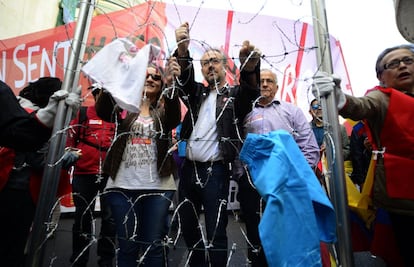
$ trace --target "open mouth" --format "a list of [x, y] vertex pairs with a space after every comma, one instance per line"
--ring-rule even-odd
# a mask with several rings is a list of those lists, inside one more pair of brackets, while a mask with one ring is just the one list
[[400, 73], [397, 77], [400, 79], [401, 77], [403, 79], [407, 77], [410, 77], [412, 75], [408, 72], [404, 72]]

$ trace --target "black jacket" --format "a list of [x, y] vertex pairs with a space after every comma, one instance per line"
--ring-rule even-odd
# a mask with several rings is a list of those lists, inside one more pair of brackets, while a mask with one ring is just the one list
[[22, 151], [35, 151], [41, 148], [45, 142], [47, 142], [50, 137], [52, 130], [43, 125], [35, 116], [35, 112], [30, 114], [22, 107], [20, 105], [16, 97], [10, 87], [0, 80], [0, 104], [1, 108], [0, 117], [0, 146], [7, 147]]
[[[254, 72], [257, 83], [252, 85], [246, 82], [248, 75], [254, 75], [250, 72], [241, 72], [240, 77], [240, 85], [232, 86], [228, 86], [221, 88], [217, 97], [216, 114], [219, 143], [219, 148], [225, 162], [232, 162], [238, 154], [241, 146], [241, 126], [246, 115], [251, 111], [253, 102], [259, 97], [260, 93], [259, 89], [260, 71], [260, 64], [258, 64]], [[194, 126], [198, 118], [199, 111], [202, 103], [208, 96], [210, 92], [210, 88], [194, 80], [194, 69], [192, 63], [186, 68], [182, 69], [180, 80], [185, 82], [182, 86], [182, 93], [181, 97], [189, 109], [183, 121], [180, 136], [181, 140], [189, 140]]]
[[[175, 170], [176, 166], [172, 156], [168, 151], [171, 142], [170, 133], [180, 122], [181, 114], [180, 103], [177, 95], [172, 98], [173, 99], [164, 98], [163, 105], [153, 106], [150, 112], [151, 116], [154, 119], [156, 131], [160, 133], [157, 137], [157, 165], [160, 177], [164, 177], [172, 174]], [[137, 113], [128, 113], [125, 119], [117, 118], [119, 124], [118, 127], [117, 137], [106, 156], [103, 168], [104, 174], [111, 176], [112, 179], [115, 179], [121, 162], [123, 153], [126, 146], [129, 135], [124, 134], [129, 132], [133, 123], [137, 118], [139, 114]], [[115, 111], [115, 102], [110, 94], [106, 92], [104, 92], [96, 99], [95, 106], [98, 116], [104, 120], [110, 122], [114, 122], [114, 114], [119, 114]]]

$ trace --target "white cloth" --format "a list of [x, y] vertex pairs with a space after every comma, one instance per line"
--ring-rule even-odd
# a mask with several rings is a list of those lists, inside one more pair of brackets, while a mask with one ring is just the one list
[[82, 72], [101, 87], [109, 91], [117, 103], [121, 108], [134, 113], [139, 112], [139, 107], [141, 103], [143, 89], [146, 78], [146, 74], [148, 63], [152, 62], [160, 53], [160, 48], [150, 44], [146, 45], [138, 51], [137, 47], [130, 41], [124, 38], [118, 38], [102, 48], [95, 56], [82, 67]]

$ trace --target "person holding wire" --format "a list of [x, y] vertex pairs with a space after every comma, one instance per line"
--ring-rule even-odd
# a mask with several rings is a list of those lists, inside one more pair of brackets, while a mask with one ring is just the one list
[[[388, 213], [398, 248], [406, 266], [414, 266], [414, 258], [412, 254], [414, 250], [413, 240], [414, 236], [414, 181], [413, 177], [414, 171], [414, 141], [413, 137], [414, 125], [412, 121], [414, 114], [414, 44], [403, 44], [388, 48], [379, 54], [375, 66], [376, 74], [379, 84], [362, 97], [356, 97], [344, 94], [340, 87], [340, 79], [324, 72], [317, 72], [313, 80], [312, 92], [316, 98], [323, 97], [333, 93], [335, 97], [339, 115], [356, 121], [363, 120], [368, 129], [368, 137], [376, 157], [374, 180], [372, 191], [372, 200], [375, 208], [384, 210]], [[391, 248], [387, 247], [388, 252]]]
[[180, 68], [175, 58], [169, 58], [165, 74], [162, 67], [151, 62], [146, 69], [142, 100], [137, 113], [118, 110], [115, 102], [110, 93], [103, 90], [97, 97], [95, 105], [98, 116], [107, 121], [115, 121], [117, 125], [117, 134], [110, 149], [107, 153], [102, 172], [109, 177], [103, 194], [110, 207], [115, 224], [119, 250], [117, 254], [117, 263], [119, 267], [131, 267], [139, 265], [158, 267], [168, 266], [168, 248], [165, 244], [168, 231], [168, 211], [171, 204], [176, 187], [173, 174], [177, 168], [169, 148], [172, 146], [171, 131], [180, 123], [181, 115], [181, 109], [177, 91], [172, 88], [165, 88], [164, 85], [171, 86], [175, 76], [180, 76]]
[[[182, 175], [179, 185], [179, 196], [181, 204], [178, 211], [181, 222], [184, 239], [189, 250], [189, 266], [210, 266], [219, 267], [226, 266], [228, 243], [226, 229], [228, 221], [227, 205], [231, 172], [230, 167], [233, 161], [237, 158], [241, 144], [240, 126], [246, 115], [251, 110], [252, 104], [259, 94], [260, 51], [248, 41], [244, 42], [240, 50], [240, 86], [230, 86], [226, 80], [226, 72], [227, 58], [220, 49], [208, 48], [201, 57], [201, 71], [208, 86], [195, 81], [194, 69], [188, 48], [190, 42], [189, 25], [187, 21], [176, 29], [176, 39], [178, 47], [174, 54], [177, 58], [181, 67], [182, 73], [179, 79], [183, 95], [181, 96], [188, 109], [182, 124], [180, 139], [187, 142], [185, 159], [182, 168]], [[203, 207], [204, 211], [206, 238], [199, 224], [199, 217]]]

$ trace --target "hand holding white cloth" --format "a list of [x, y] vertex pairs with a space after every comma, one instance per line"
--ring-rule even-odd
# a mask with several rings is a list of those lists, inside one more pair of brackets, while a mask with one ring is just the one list
[[160, 48], [150, 44], [146, 45], [138, 51], [138, 49], [130, 40], [123, 38], [119, 38], [105, 46], [81, 69], [90, 78], [108, 91], [121, 108], [134, 113], [138, 112], [141, 102], [143, 89], [146, 78], [146, 74], [148, 63], [154, 60], [160, 53]]

